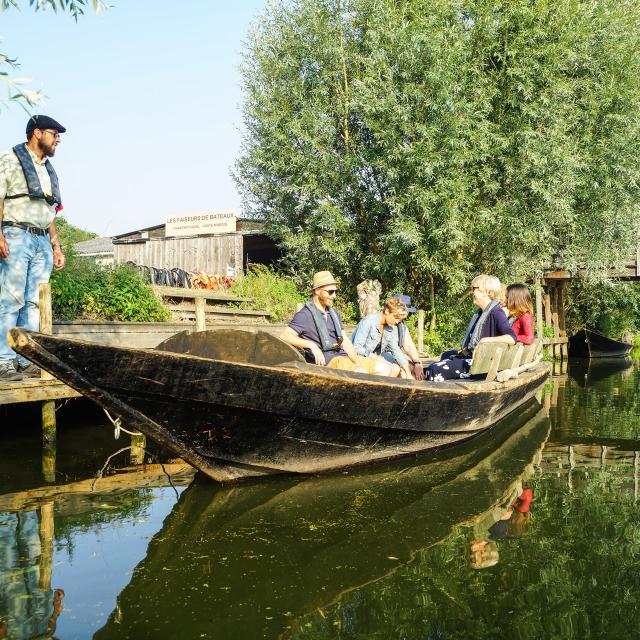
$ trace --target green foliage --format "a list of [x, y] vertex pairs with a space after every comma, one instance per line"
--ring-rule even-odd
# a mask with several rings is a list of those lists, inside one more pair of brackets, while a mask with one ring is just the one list
[[245, 139], [234, 174], [249, 213], [266, 221], [266, 228], [284, 249], [289, 271], [302, 282], [318, 269], [331, 269], [347, 289], [365, 278], [379, 278], [385, 290], [404, 290], [421, 308], [438, 313], [436, 345], [461, 336], [468, 314], [456, 310], [471, 277], [481, 271], [493, 272], [507, 282], [540, 273], [546, 265], [575, 270], [580, 265], [592, 280], [623, 261], [636, 240], [640, 166], [636, 143], [640, 124], [640, 6], [632, 0], [566, 0], [511, 0], [292, 0], [271, 4], [249, 34], [243, 67]]
[[640, 332], [640, 284], [635, 282], [612, 281], [608, 280], [596, 281], [587, 281], [580, 279], [575, 279], [568, 290], [566, 309], [567, 315], [567, 329], [570, 334], [585, 326], [595, 329], [613, 338], [619, 338], [626, 330], [635, 333]]
[[253, 298], [251, 303], [238, 303], [239, 308], [259, 308], [269, 311], [272, 321], [277, 322], [288, 321], [296, 311], [296, 305], [306, 300], [305, 295], [300, 292], [295, 282], [291, 279], [283, 276], [271, 268], [264, 265], [255, 264], [249, 266], [246, 274], [239, 277], [232, 286], [230, 293], [240, 296]]
[[98, 237], [97, 234], [82, 229], [71, 224], [62, 216], [57, 216], [55, 220], [58, 233], [59, 239], [64, 251], [68, 251], [75, 243], [92, 239]]
[[67, 266], [62, 270], [53, 273], [51, 278], [54, 317], [61, 320], [90, 319], [130, 321], [163, 321], [169, 319], [170, 314], [154, 294], [152, 288], [143, 282], [138, 272], [125, 265], [107, 269], [100, 267], [85, 259], [74, 256], [72, 252], [67, 255]]

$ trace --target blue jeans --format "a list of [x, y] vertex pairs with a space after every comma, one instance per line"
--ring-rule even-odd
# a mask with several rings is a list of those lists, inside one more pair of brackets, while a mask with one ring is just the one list
[[[2, 231], [9, 248], [9, 258], [0, 260], [0, 363], [13, 360], [17, 354], [8, 346], [7, 333], [13, 327], [21, 327], [37, 331], [39, 327], [39, 284], [48, 282], [53, 264], [53, 254], [48, 235], [38, 236], [20, 228], [3, 225]], [[20, 356], [17, 356], [21, 365], [26, 365], [30, 362]]]

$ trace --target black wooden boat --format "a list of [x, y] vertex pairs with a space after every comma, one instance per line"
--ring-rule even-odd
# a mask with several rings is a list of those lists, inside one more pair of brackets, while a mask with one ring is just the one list
[[416, 461], [387, 463], [336, 475], [307, 478], [283, 477], [242, 487], [218, 486], [196, 480], [183, 494], [149, 545], [145, 558], [138, 564], [107, 622], [93, 637], [98, 640], [148, 637], [149, 629], [156, 629], [157, 637], [196, 638], [214, 630], [217, 638], [297, 638], [307, 616], [345, 597], [348, 592], [391, 575], [425, 549], [446, 539], [458, 525], [470, 527], [479, 519], [510, 503], [534, 470], [551, 427], [545, 410], [534, 401], [501, 422], [492, 431], [456, 448], [422, 455]]
[[632, 344], [610, 338], [592, 329], [583, 328], [569, 338], [569, 356], [573, 358], [600, 358], [623, 357], [628, 355], [632, 348]]
[[230, 330], [179, 334], [162, 343], [156, 350], [123, 348], [66, 339], [15, 329], [9, 335], [14, 349], [117, 416], [130, 428], [138, 429], [217, 481], [284, 473], [316, 473], [411, 454], [456, 443], [480, 433], [533, 397], [548, 375], [549, 363], [538, 363], [518, 377], [501, 383], [473, 380], [427, 383], [336, 371], [305, 363], [295, 349], [267, 333]]

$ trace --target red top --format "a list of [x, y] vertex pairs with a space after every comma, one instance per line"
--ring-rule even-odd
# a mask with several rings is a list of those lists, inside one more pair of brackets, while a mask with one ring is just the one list
[[531, 488], [524, 488], [520, 496], [514, 501], [513, 508], [514, 508], [523, 513], [529, 512], [531, 503], [533, 498], [533, 493]]
[[512, 326], [512, 328], [516, 336], [516, 340], [526, 345], [529, 345], [533, 343], [535, 338], [534, 333], [534, 322], [533, 315], [529, 313], [525, 313], [516, 320]]

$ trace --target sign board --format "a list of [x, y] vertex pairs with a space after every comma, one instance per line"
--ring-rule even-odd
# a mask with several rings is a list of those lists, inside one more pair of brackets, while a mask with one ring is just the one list
[[223, 233], [232, 233], [236, 232], [236, 214], [235, 210], [224, 210], [222, 211], [215, 211], [198, 214], [187, 214], [168, 217], [166, 221], [165, 234], [168, 237], [192, 236], [201, 235]]

